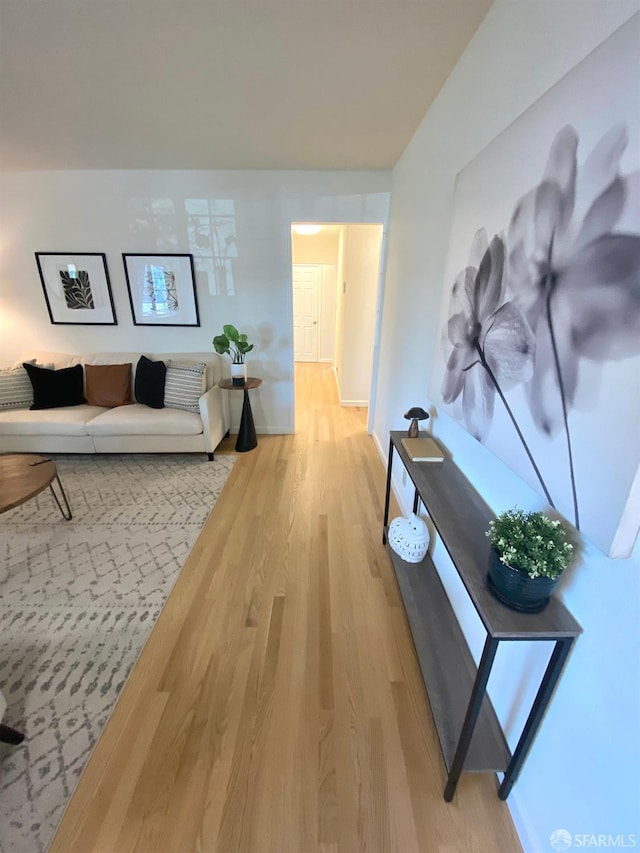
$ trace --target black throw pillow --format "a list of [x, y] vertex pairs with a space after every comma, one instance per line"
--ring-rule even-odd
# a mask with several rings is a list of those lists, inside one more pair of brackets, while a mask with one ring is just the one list
[[137, 363], [134, 390], [136, 401], [152, 408], [159, 409], [164, 407], [164, 395], [166, 375], [166, 364], [162, 361], [153, 361], [142, 355]]
[[84, 377], [82, 364], [56, 370], [41, 367], [25, 362], [23, 366], [29, 377], [33, 387], [34, 401], [29, 409], [36, 410], [79, 405], [86, 403], [84, 395]]

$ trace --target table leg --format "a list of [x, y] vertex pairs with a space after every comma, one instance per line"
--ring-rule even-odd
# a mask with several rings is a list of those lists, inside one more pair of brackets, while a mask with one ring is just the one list
[[50, 489], [53, 496], [63, 518], [69, 522], [72, 518], [72, 514], [68, 500], [60, 479], [58, 474], [56, 474], [55, 481], [58, 485], [64, 504], [64, 508], [53, 487], [53, 483], [50, 484]]
[[383, 533], [382, 542], [384, 546], [387, 541], [386, 529], [388, 524], [389, 509], [390, 503], [391, 482], [392, 472], [393, 450], [393, 441], [390, 437], [388, 457], [387, 476], [386, 486], [385, 503], [383, 522]]
[[240, 425], [235, 448], [237, 452], [245, 452], [254, 449], [257, 445], [257, 439], [249, 397], [248, 390], [244, 388], [244, 398]]
[[444, 793], [445, 802], [451, 802], [460, 776], [486, 691], [487, 684], [498, 646], [498, 639], [488, 636], [485, 643], [473, 688], [454, 757], [449, 771], [447, 784]]
[[573, 644], [573, 638], [564, 638], [557, 641], [522, 733], [497, 794], [501, 800], [506, 800], [517, 779], [525, 759], [539, 727]]
[[24, 739], [24, 734], [6, 725], [0, 723], [0, 741], [12, 745], [19, 745]]

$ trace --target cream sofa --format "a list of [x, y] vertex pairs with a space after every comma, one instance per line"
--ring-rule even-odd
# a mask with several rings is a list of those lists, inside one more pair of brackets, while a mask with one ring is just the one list
[[222, 361], [216, 353], [161, 353], [155, 354], [135, 352], [99, 353], [76, 355], [53, 352], [25, 353], [23, 360], [36, 359], [38, 364], [53, 364], [56, 369], [81, 364], [89, 365], [132, 363], [132, 388], [134, 384], [136, 365], [142, 353], [153, 360], [195, 361], [207, 363], [205, 390], [199, 401], [199, 413], [173, 408], [155, 409], [136, 403], [111, 409], [87, 405], [38, 410], [18, 409], [0, 412], [0, 452], [71, 453], [129, 453], [206, 452], [211, 460], [216, 447], [228, 431], [230, 426], [228, 396], [217, 384], [221, 378]]

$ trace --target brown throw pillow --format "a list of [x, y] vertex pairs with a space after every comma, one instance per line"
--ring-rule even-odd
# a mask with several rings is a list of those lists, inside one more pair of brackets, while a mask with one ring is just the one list
[[112, 408], [121, 405], [131, 404], [132, 400], [131, 392], [132, 384], [131, 378], [132, 370], [132, 363], [125, 364], [103, 365], [85, 365], [86, 398], [89, 405]]

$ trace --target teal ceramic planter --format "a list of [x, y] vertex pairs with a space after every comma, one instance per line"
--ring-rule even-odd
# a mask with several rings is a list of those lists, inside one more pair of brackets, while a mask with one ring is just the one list
[[496, 552], [492, 549], [487, 578], [487, 586], [496, 599], [512, 609], [524, 612], [535, 613], [542, 611], [547, 605], [558, 583], [559, 578], [551, 579], [545, 577], [531, 578], [524, 572], [506, 565], [501, 562]]

